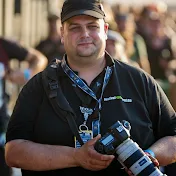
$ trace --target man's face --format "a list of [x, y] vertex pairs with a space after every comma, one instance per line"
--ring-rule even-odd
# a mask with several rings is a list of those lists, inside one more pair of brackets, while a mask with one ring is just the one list
[[61, 29], [63, 40], [64, 45], [67, 55], [71, 57], [73, 56], [86, 57], [97, 56], [102, 55], [105, 49], [107, 35], [106, 34], [108, 29], [108, 25], [106, 24], [105, 23], [103, 19], [97, 19], [93, 17], [85, 15], [79, 15], [81, 16], [76, 16], [71, 18], [65, 22], [64, 23]]

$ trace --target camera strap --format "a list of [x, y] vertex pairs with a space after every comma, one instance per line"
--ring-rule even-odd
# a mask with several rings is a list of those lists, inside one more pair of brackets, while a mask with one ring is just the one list
[[56, 59], [56, 62], [53, 63], [46, 68], [42, 73], [42, 81], [44, 89], [51, 104], [53, 108], [57, 115], [63, 119], [65, 122], [65, 117], [67, 121], [72, 131], [72, 132], [76, 137], [81, 145], [85, 144], [80, 136], [77, 125], [74, 118], [75, 114], [67, 101], [62, 91], [59, 80], [57, 76], [57, 71], [60, 64], [60, 61]]

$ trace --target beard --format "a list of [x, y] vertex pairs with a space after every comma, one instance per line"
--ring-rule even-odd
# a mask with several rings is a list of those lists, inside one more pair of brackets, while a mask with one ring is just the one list
[[77, 49], [77, 55], [81, 57], [90, 57], [96, 54], [98, 48], [95, 48], [97, 47], [93, 44], [82, 44], [78, 46]]

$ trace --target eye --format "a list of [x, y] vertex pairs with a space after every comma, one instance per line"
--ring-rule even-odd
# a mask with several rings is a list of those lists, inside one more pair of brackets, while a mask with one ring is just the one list
[[98, 29], [100, 27], [96, 25], [89, 25], [88, 28], [91, 29]]
[[69, 28], [69, 30], [73, 31], [77, 31], [81, 28], [78, 26], [73, 26]]

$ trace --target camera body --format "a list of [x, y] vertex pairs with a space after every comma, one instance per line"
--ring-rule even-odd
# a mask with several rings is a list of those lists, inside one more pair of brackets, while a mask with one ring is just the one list
[[151, 160], [138, 145], [138, 144], [133, 141], [130, 137], [130, 130], [131, 128], [129, 122], [125, 121], [124, 120], [123, 124], [119, 121], [118, 121], [110, 127], [105, 135], [95, 143], [95, 150], [100, 153], [105, 154], [112, 154], [117, 156], [117, 160], [125, 167], [131, 170], [134, 175], [137, 176], [163, 176], [164, 174], [155, 166]]
[[97, 141], [95, 145], [95, 149], [100, 153], [105, 154], [114, 154], [116, 152], [116, 148], [131, 136], [130, 135], [129, 129], [128, 129], [125, 127], [118, 121], [109, 128], [107, 133], [99, 140]]

